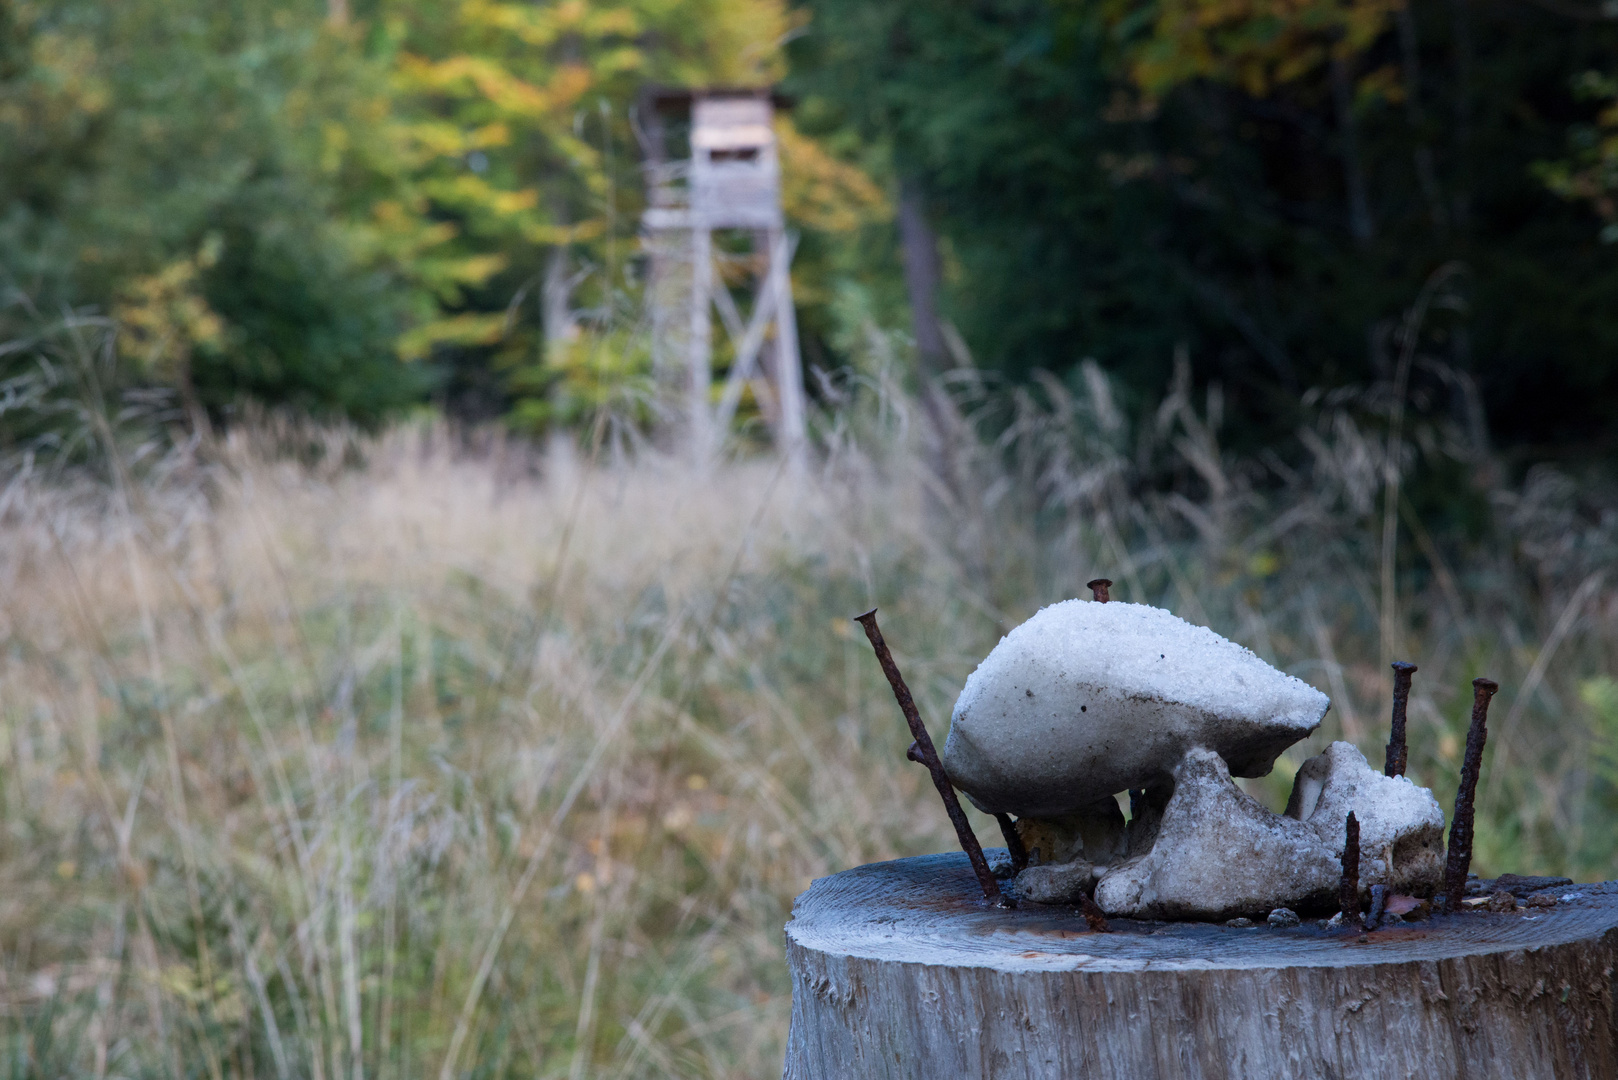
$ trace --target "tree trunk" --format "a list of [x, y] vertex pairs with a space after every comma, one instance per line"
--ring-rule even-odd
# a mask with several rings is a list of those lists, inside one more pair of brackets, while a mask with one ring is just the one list
[[902, 261], [923, 385], [937, 378], [947, 367], [946, 348], [938, 311], [938, 295], [941, 283], [941, 270], [937, 239], [925, 215], [921, 190], [913, 179], [905, 178], [901, 181], [897, 213]]
[[955, 538], [955, 548], [973, 569], [981, 569], [983, 554], [980, 534], [962, 524], [961, 509], [971, 504], [969, 479], [960, 448], [971, 443], [968, 434], [940, 379], [951, 366], [937, 302], [943, 277], [937, 237], [925, 215], [923, 191], [913, 177], [902, 177], [897, 212], [902, 262], [916, 345], [919, 400], [928, 422], [924, 431], [923, 459], [949, 498], [940, 498], [940, 490], [928, 484], [925, 493], [927, 511], [947, 523]]
[[1358, 145], [1357, 124], [1353, 110], [1353, 79], [1346, 60], [1334, 56], [1330, 63], [1330, 79], [1339, 128], [1340, 150], [1344, 169], [1345, 185], [1348, 200], [1350, 230], [1357, 243], [1364, 247], [1374, 236], [1375, 229], [1365, 177], [1364, 167]]
[[1562, 888], [1556, 906], [1501, 914], [1475, 911], [1359, 934], [1310, 923], [1287, 929], [1112, 920], [1112, 933], [1091, 934], [1076, 910], [1029, 904], [1001, 912], [985, 906], [964, 854], [954, 853], [870, 865], [818, 880], [798, 900], [786, 931], [794, 1001], [784, 1077], [792, 1080], [831, 1078], [1220, 1078], [1224, 1080], [1441, 1077], [1593, 1078], [1618, 1076], [1618, 1032], [1614, 979], [1618, 958], [1618, 883]]
[[570, 272], [568, 248], [563, 244], [554, 245], [548, 257], [541, 292], [542, 319], [546, 349], [545, 359], [553, 364], [559, 361], [558, 350], [577, 337], [577, 328], [571, 307], [571, 296], [576, 283]]

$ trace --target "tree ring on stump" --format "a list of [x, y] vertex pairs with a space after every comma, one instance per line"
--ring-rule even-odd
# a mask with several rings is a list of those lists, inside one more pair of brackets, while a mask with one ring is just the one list
[[1069, 1077], [1246, 1078], [1476, 1076], [1611, 1078], [1618, 1075], [1618, 883], [1566, 886], [1554, 907], [1503, 913], [1468, 911], [1369, 932], [1325, 930], [1317, 922], [1285, 929], [1112, 919], [1112, 933], [1090, 933], [1077, 910], [1025, 904], [1011, 911], [986, 906], [964, 854], [952, 853], [867, 865], [817, 880], [797, 899], [786, 933], [794, 1000], [784, 1075], [790, 1080], [842, 1077], [883, 1078]]

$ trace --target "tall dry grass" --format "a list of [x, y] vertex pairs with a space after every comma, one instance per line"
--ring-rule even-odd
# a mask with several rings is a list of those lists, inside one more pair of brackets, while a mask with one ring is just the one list
[[[1463, 422], [1416, 426], [1391, 439], [1385, 391], [1318, 401], [1295, 454], [1240, 460], [1221, 447], [1221, 404], [1180, 377], [1145, 423], [1131, 426], [1093, 365], [1078, 395], [1054, 383], [996, 395], [968, 385], [922, 408], [881, 380], [830, 386], [815, 466], [807, 476], [745, 458], [696, 474], [646, 448], [616, 457], [407, 425], [377, 436], [263, 423], [237, 426], [222, 442], [132, 446], [93, 415], [103, 452], [70, 469], [17, 457], [0, 489], [0, 1058], [13, 1076], [486, 1077], [775, 1076], [790, 1006], [780, 930], [794, 896], [816, 874], [953, 845], [924, 773], [903, 760], [908, 734], [849, 616], [874, 604], [937, 738], [964, 677], [1008, 627], [1105, 572], [1118, 598], [1158, 603], [1237, 639], [1332, 695], [1327, 724], [1252, 790], [1278, 805], [1299, 762], [1331, 738], [1350, 737], [1379, 763], [1391, 656], [1417, 660], [1410, 771], [1450, 799], [1474, 674], [1501, 680], [1479, 826], [1479, 867], [1613, 876], [1618, 742], [1618, 595], [1609, 576], [1618, 518], [1590, 489], [1544, 469], [1511, 488]], [[1391, 476], [1407, 491], [1435, 476], [1474, 492], [1479, 518], [1471, 536], [1433, 535], [1406, 498], [1387, 499]]]

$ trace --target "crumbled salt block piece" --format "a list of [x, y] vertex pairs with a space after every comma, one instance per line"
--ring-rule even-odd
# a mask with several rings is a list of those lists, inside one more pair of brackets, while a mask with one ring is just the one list
[[1150, 850], [1104, 874], [1095, 893], [1096, 902], [1110, 915], [1165, 918], [1214, 918], [1276, 907], [1319, 907], [1334, 901], [1339, 882], [1347, 812], [1352, 809], [1360, 823], [1360, 882], [1365, 893], [1378, 884], [1398, 894], [1431, 893], [1443, 874], [1442, 812], [1432, 794], [1402, 777], [1392, 779], [1372, 770], [1352, 744], [1338, 742], [1300, 768], [1287, 815], [1275, 815], [1237, 788], [1219, 755], [1201, 748], [1188, 751], [1173, 773], [1173, 793], [1163, 810]]
[[1217, 919], [1278, 907], [1323, 906], [1334, 893], [1341, 875], [1340, 861], [1310, 824], [1272, 813], [1236, 786], [1223, 759], [1211, 750], [1196, 748], [1187, 751], [1173, 772], [1174, 792], [1165, 809], [1151, 851], [1109, 870], [1096, 886], [1095, 901], [1109, 915], [1148, 918], [1186, 918]]
[[1096, 876], [1096, 867], [1082, 858], [1061, 864], [1046, 864], [1026, 867], [1017, 877], [1016, 882], [1019, 898], [1035, 902], [1050, 904], [1076, 904], [1082, 895], [1088, 894], [1093, 888]]
[[1345, 838], [1347, 813], [1353, 810], [1360, 828], [1360, 882], [1364, 893], [1376, 884], [1386, 884], [1390, 892], [1430, 896], [1441, 884], [1444, 870], [1443, 811], [1431, 792], [1402, 777], [1388, 777], [1371, 767], [1356, 746], [1339, 740], [1300, 767], [1285, 816], [1312, 825], [1330, 851], [1341, 853]]
[[1301, 925], [1301, 919], [1292, 909], [1284, 907], [1277, 907], [1269, 913], [1267, 921], [1270, 926], [1277, 928], [1291, 928]]
[[1126, 789], [1160, 786], [1188, 748], [1205, 747], [1221, 755], [1236, 776], [1266, 775], [1279, 753], [1317, 728], [1329, 705], [1328, 697], [1301, 681], [1278, 671], [1245, 648], [1156, 607], [1072, 600], [1047, 607], [1006, 635], [968, 679], [954, 711], [942, 761], [951, 780], [982, 810], [1036, 817], [1056, 817]]
[[1424, 908], [1431, 909], [1428, 901], [1410, 895], [1400, 894], [1395, 894], [1388, 897], [1384, 910], [1387, 915], [1402, 917], [1416, 913], [1421, 913]]

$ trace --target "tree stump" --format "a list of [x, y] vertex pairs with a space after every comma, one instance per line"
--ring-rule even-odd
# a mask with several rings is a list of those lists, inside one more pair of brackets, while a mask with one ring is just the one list
[[794, 1000], [784, 1076], [789, 1080], [844, 1078], [1069, 1078], [1283, 1080], [1374, 1078], [1618, 1078], [1618, 996], [1618, 883], [1563, 887], [1556, 906], [1497, 913], [1470, 911], [1369, 932], [1326, 930], [1318, 922], [1288, 929], [1112, 920], [1112, 933], [1092, 934], [1076, 910], [1027, 904], [1010, 911], [986, 907], [965, 855], [954, 853], [869, 865], [817, 880], [798, 899], [786, 930]]

